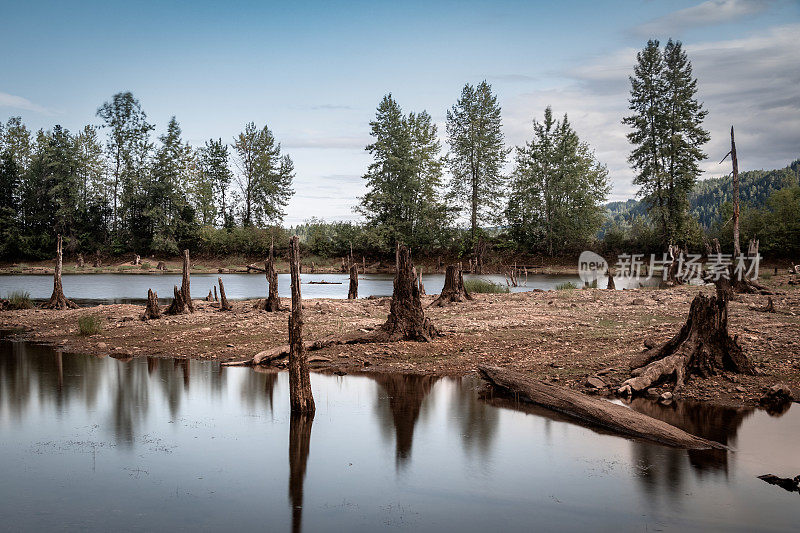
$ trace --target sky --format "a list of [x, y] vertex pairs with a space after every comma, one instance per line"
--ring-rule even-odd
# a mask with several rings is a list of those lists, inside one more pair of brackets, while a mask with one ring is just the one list
[[608, 168], [613, 190], [608, 200], [623, 200], [636, 196], [627, 159], [630, 149], [621, 120], [628, 113], [629, 80], [637, 53], [650, 38], [682, 40], [699, 82], [698, 97], [709, 112], [704, 126], [711, 132], [703, 178], [727, 174], [730, 168], [718, 163], [729, 149], [729, 126], [735, 125], [740, 170], [782, 168], [800, 155], [800, 0], [616, 1], [441, 1], [177, 2], [49, 2], [0, 0], [0, 121], [19, 115], [32, 130], [60, 124], [74, 132], [86, 124], [100, 124], [95, 110], [116, 92], [132, 91], [160, 135], [172, 114], [178, 118], [185, 140], [198, 147], [211, 137], [230, 142], [249, 120], [269, 127], [295, 163], [294, 195], [287, 208], [285, 223], [293, 225], [315, 216], [334, 221], [359, 219], [353, 208], [365, 191], [363, 176], [370, 159], [364, 148], [370, 142], [369, 123], [381, 98], [390, 92], [406, 112], [427, 110], [437, 124], [445, 151], [445, 111], [455, 103], [464, 84], [487, 80], [493, 87], [503, 111], [503, 128], [507, 146], [520, 146], [532, 136], [532, 119], [541, 119], [548, 104], [558, 116], [567, 113], [576, 131]]

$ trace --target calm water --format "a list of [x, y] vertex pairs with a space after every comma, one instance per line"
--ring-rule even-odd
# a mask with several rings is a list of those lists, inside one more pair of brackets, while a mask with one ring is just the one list
[[[145, 302], [148, 288], [155, 290], [162, 299], [171, 298], [174, 284], [180, 286], [182, 277], [178, 274], [65, 274], [62, 278], [65, 295], [81, 303], [88, 304], [130, 302]], [[268, 288], [264, 275], [248, 274], [192, 274], [191, 276], [191, 290], [194, 298], [204, 298], [217, 282], [217, 277], [222, 277], [227, 297], [233, 299], [264, 298]], [[304, 298], [347, 298], [349, 279], [347, 274], [302, 274], [302, 292]], [[33, 299], [46, 299], [50, 297], [53, 287], [52, 275], [0, 275], [0, 298], [14, 291], [27, 291]], [[393, 275], [367, 274], [359, 277], [359, 297], [391, 296], [393, 287]], [[580, 287], [582, 283], [577, 275], [528, 275], [527, 285], [509, 288], [513, 292], [529, 291], [535, 289], [553, 290], [560, 283], [571, 282]], [[444, 283], [444, 276], [440, 274], [423, 275], [423, 282], [428, 294], [439, 294]], [[283, 297], [290, 297], [290, 274], [279, 274], [279, 294]], [[500, 275], [465, 275], [465, 279], [482, 279], [505, 285], [505, 278]], [[336, 284], [309, 284], [310, 281], [339, 282]], [[620, 278], [615, 284], [619, 290], [625, 285]], [[600, 286], [605, 287], [606, 281], [601, 279]]]
[[797, 442], [800, 435], [800, 410], [794, 406], [778, 418], [761, 411], [711, 408], [688, 404], [666, 408], [644, 402], [633, 406], [735, 447], [737, 452], [687, 452], [610, 436], [530, 410], [522, 411], [507, 399], [480, 400], [477, 381], [400, 375], [311, 376], [318, 411], [314, 419], [289, 420], [287, 374], [221, 367], [215, 363], [146, 359], [123, 361], [65, 354], [47, 348], [0, 341], [0, 530], [102, 530], [429, 531], [519, 531], [544, 530], [601, 531], [796, 531], [800, 513], [800, 496], [762, 482], [756, 475], [770, 472], [786, 476], [800, 473]]

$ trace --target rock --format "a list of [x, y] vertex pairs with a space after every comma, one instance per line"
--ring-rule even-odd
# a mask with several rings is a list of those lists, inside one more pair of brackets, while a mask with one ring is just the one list
[[646, 391], [646, 396], [650, 398], [656, 398], [660, 397], [660, 393], [654, 388], [648, 388]]
[[637, 299], [632, 300], [631, 305], [644, 305], [644, 300], [640, 298], [635, 298]]
[[607, 385], [603, 380], [596, 376], [592, 376], [587, 379], [585, 383], [586, 387], [597, 389], [605, 388]]
[[794, 399], [791, 389], [786, 385], [781, 382], [770, 387], [759, 400], [759, 403], [771, 414], [779, 415], [786, 411], [791, 403]]
[[101, 342], [97, 344], [98, 349], [105, 349], [107, 348], [107, 344], [105, 342]]
[[599, 376], [603, 376], [615, 370], [613, 367], [609, 367], [609, 368], [604, 369], [597, 372], [596, 374]]
[[673, 397], [673, 393], [668, 391], [663, 393], [660, 397], [660, 401], [664, 402], [668, 402], [672, 401]]

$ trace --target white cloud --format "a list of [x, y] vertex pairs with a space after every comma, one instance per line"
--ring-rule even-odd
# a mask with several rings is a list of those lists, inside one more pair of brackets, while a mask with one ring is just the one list
[[650, 36], [671, 35], [676, 34], [688, 28], [706, 26], [730, 22], [760, 13], [766, 10], [772, 2], [768, 0], [708, 0], [697, 5], [674, 12], [652, 20], [635, 28], [634, 32], [639, 35]]
[[40, 113], [51, 116], [52, 112], [42, 106], [36, 104], [25, 98], [7, 93], [0, 92], [0, 107], [6, 107]]
[[[759, 35], [730, 40], [685, 45], [699, 83], [698, 96], [709, 113], [704, 125], [711, 132], [711, 140], [704, 148], [709, 157], [703, 164], [706, 178], [726, 174], [730, 169], [717, 163], [729, 149], [729, 131], [732, 124], [736, 127], [739, 162], [741, 170], [782, 167], [800, 156], [800, 61], [796, 46], [796, 35], [800, 34], [800, 23], [760, 31]], [[613, 185], [611, 200], [630, 198], [636, 193], [632, 183], [633, 173], [626, 163], [630, 148], [625, 136], [629, 129], [620, 122], [626, 114], [629, 89], [628, 76], [632, 73], [636, 49], [623, 49], [565, 73], [572, 82], [564, 88], [528, 92], [504, 101], [504, 119], [507, 142], [519, 146], [531, 136], [531, 119], [541, 119], [545, 106], [551, 105], [555, 114], [562, 115], [566, 112], [581, 137], [593, 147], [599, 160], [607, 164]]]

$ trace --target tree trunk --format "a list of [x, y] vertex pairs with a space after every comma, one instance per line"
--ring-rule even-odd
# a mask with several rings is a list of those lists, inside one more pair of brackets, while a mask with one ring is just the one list
[[302, 335], [303, 321], [302, 302], [300, 282], [300, 268], [299, 239], [295, 234], [290, 241], [290, 263], [292, 304], [289, 320], [289, 343], [290, 347], [289, 364], [289, 381], [291, 414], [312, 414], [316, 411], [311, 388], [308, 363], [303, 344]]
[[623, 406], [598, 398], [593, 398], [581, 393], [529, 378], [511, 371], [495, 367], [479, 366], [479, 371], [484, 378], [497, 387], [510, 392], [522, 399], [551, 410], [564, 414], [581, 422], [601, 427], [621, 435], [641, 438], [670, 446], [689, 449], [725, 449], [724, 445], [692, 435], [676, 427]]
[[140, 255], [136, 254], [135, 253], [133, 261], [133, 265], [137, 266], [141, 264], [141, 260]]
[[398, 248], [397, 255], [397, 273], [395, 277], [389, 317], [380, 330], [387, 341], [405, 340], [428, 341], [439, 334], [424, 314], [408, 248], [403, 246]]
[[708, 377], [724, 371], [751, 374], [755, 372], [752, 362], [744, 354], [735, 339], [730, 336], [728, 330], [728, 296], [724, 288], [718, 284], [716, 296], [707, 297], [700, 294], [692, 301], [686, 323], [674, 337], [660, 348], [654, 348], [634, 358], [631, 363], [633, 377], [624, 382], [617, 392], [621, 394], [634, 394], [642, 391], [662, 380], [675, 376], [676, 383], [675, 391], [679, 391], [687, 378], [693, 375]]
[[348, 299], [358, 299], [358, 266], [354, 263], [350, 268], [350, 274], [348, 295]]
[[174, 295], [173, 300], [168, 308], [165, 312], [165, 314], [170, 315], [186, 314], [188, 311], [185, 302], [183, 298], [183, 293], [178, 289], [177, 285], [174, 285]]
[[48, 302], [41, 306], [44, 309], [56, 309], [61, 310], [73, 308], [78, 308], [77, 304], [65, 298], [63, 293], [62, 280], [63, 257], [62, 252], [62, 237], [59, 233], [57, 237], [57, 252], [54, 271], [54, 288], [51, 296]]
[[98, 268], [102, 267], [101, 255], [99, 250], [98, 249], [95, 253], [95, 257], [93, 265], [93, 267]]
[[614, 277], [613, 273], [609, 267], [607, 274], [608, 278], [607, 289], [612, 290], [616, 290]]
[[84, 266], [84, 259], [81, 253], [79, 253], [77, 257], [76, 267], [79, 268], [83, 268]]
[[222, 281], [221, 277], [218, 277], [218, 281], [220, 292], [220, 311], [228, 311], [232, 310], [232, 305], [230, 305], [226, 297], [223, 281]]
[[422, 270], [420, 267], [419, 271], [416, 271], [416, 279], [420, 295], [426, 295], [426, 293], [423, 282], [422, 277]]
[[142, 321], [143, 320], [157, 319], [161, 317], [161, 311], [159, 306], [157, 293], [151, 290], [153, 289], [148, 289], [148, 296], [146, 308], [142, 317]]
[[206, 301], [211, 302], [215, 301], [214, 300], [214, 299], [211, 288], [209, 291], [207, 298], [206, 296]]
[[217, 293], [217, 288], [215, 285], [213, 289], [214, 291], [214, 301], [219, 301], [219, 299]]
[[182, 257], [183, 261], [182, 270], [182, 281], [181, 290], [182, 296], [187, 308], [190, 313], [194, 312], [194, 306], [191, 298], [190, 289], [190, 267], [189, 250], [187, 249], [183, 251]]
[[447, 265], [444, 286], [439, 297], [430, 305], [439, 307], [444, 306], [450, 303], [459, 302], [472, 299], [464, 287], [463, 278], [463, 272], [460, 265]]

